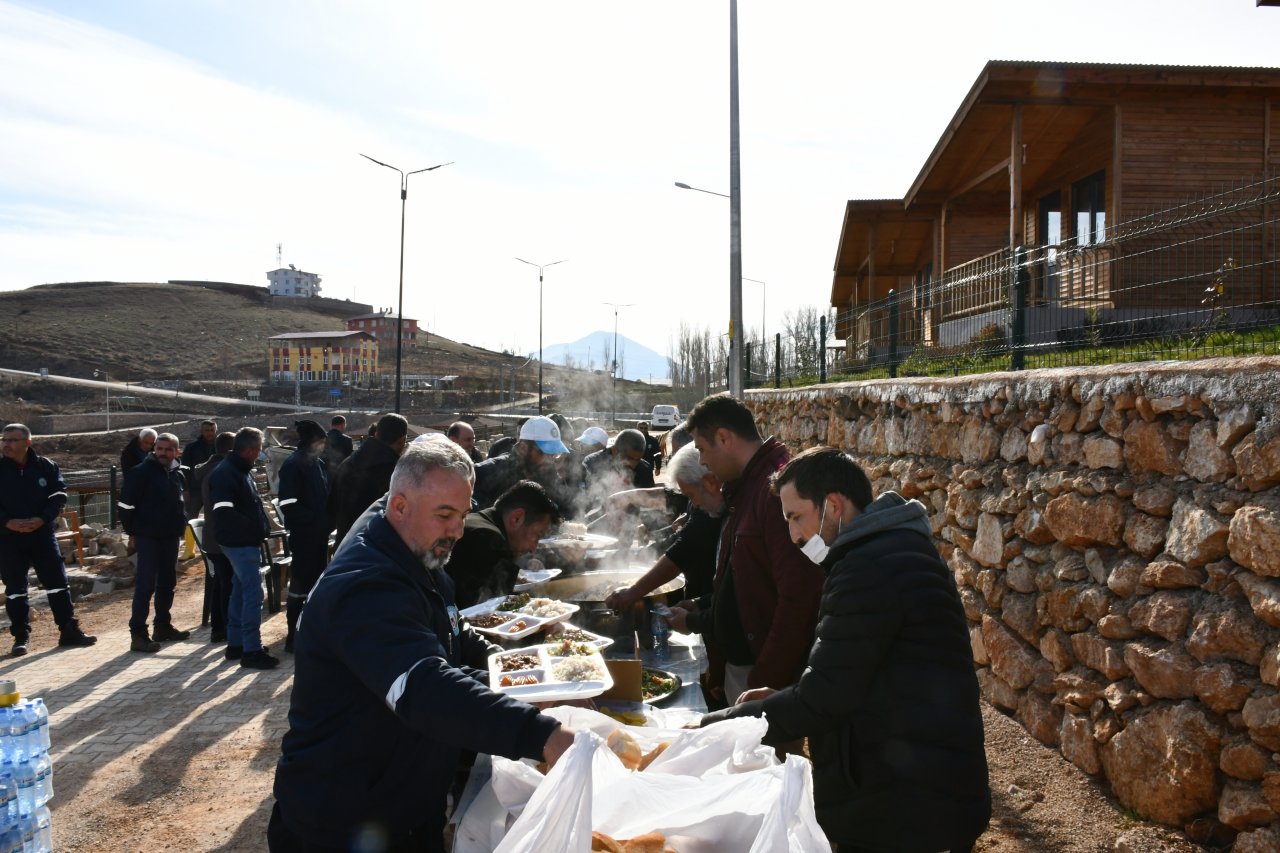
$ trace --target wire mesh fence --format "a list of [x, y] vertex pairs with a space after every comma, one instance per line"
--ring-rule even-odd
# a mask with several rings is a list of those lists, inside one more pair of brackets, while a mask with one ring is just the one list
[[[1280, 353], [1280, 268], [1277, 264], [1277, 218], [1280, 213], [1280, 177], [1246, 182], [1109, 227], [1100, 222], [1077, 228], [1077, 236], [1051, 245], [1002, 250], [952, 267], [934, 280], [908, 280], [881, 298], [841, 311], [834, 323], [845, 335], [844, 346], [834, 347], [827, 373], [832, 380], [905, 375], [947, 375], [1042, 367]], [[799, 378], [780, 359], [775, 382], [782, 385]]]
[[[1110, 226], [1102, 218], [1075, 224], [1076, 235], [1049, 245], [1005, 249], [963, 262], [932, 278], [927, 273], [899, 279], [900, 285], [883, 296], [849, 308], [785, 318], [785, 330], [766, 337], [747, 336], [744, 371], [747, 387], [792, 387], [822, 382], [902, 376], [957, 375], [1032, 368], [1280, 353], [1280, 176], [1241, 183]], [[716, 350], [722, 388], [728, 339], [720, 338]]]
[[114, 494], [118, 491], [121, 479], [117, 467], [106, 469], [63, 471], [62, 475], [67, 487], [68, 498], [67, 509], [77, 511], [81, 524], [91, 524], [109, 527], [115, 523]]

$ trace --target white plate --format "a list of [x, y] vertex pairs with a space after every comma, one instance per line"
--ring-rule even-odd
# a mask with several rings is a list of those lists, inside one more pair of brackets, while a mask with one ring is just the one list
[[584, 635], [587, 638], [579, 641], [590, 643], [602, 651], [614, 643], [615, 639], [596, 634], [578, 626], [564, 622], [548, 627], [547, 639], [553, 639], [560, 636], [560, 632], [567, 629], [572, 629]]
[[562, 570], [558, 568], [534, 570], [520, 570], [518, 578], [523, 577], [527, 579], [525, 582], [519, 582], [515, 584], [513, 588], [515, 592], [524, 592], [561, 574]]
[[[546, 625], [550, 624], [549, 620], [522, 613], [490, 610], [479, 613], [467, 614], [468, 618], [489, 613], [498, 613], [502, 615], [512, 617], [502, 625], [491, 627], [481, 627], [471, 623], [472, 630], [493, 638], [504, 640], [519, 640], [543, 629]], [[512, 629], [512, 625], [521, 621], [525, 623], [523, 628]]]
[[[534, 617], [542, 620], [543, 625], [550, 625], [566, 621], [579, 610], [579, 605], [553, 599], [549, 599], [555, 602], [563, 611], [555, 616]], [[523, 615], [527, 613], [527, 608], [531, 606], [533, 602], [542, 597], [534, 596], [531, 600], [530, 604], [522, 608], [517, 612]]]
[[490, 688], [527, 702], [544, 702], [591, 698], [605, 692], [613, 686], [613, 679], [599, 652], [583, 657], [596, 663], [603, 677], [596, 680], [575, 682], [557, 681], [554, 675], [554, 663], [566, 659], [553, 657], [547, 654], [547, 649], [555, 644], [546, 644], [517, 650], [526, 653], [536, 650], [541, 664], [539, 668], [545, 680], [538, 684], [520, 686], [502, 687], [500, 681], [503, 675], [516, 676], [528, 671], [517, 671], [503, 674], [497, 660], [511, 652], [497, 653], [489, 657]]
[[617, 545], [618, 541], [617, 537], [591, 533], [551, 537], [539, 540], [541, 545], [566, 545], [583, 547], [584, 542], [587, 549], [600, 549], [609, 548]]

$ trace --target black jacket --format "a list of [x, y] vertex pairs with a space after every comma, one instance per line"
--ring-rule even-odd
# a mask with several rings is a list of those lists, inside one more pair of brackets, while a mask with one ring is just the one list
[[253, 464], [230, 452], [207, 477], [208, 489], [206, 508], [206, 533], [212, 526], [214, 538], [220, 548], [233, 547], [255, 547], [268, 537], [270, 524], [252, 477]]
[[492, 597], [511, 593], [519, 571], [496, 507], [468, 514], [464, 524], [464, 534], [454, 547], [445, 568], [456, 586], [456, 600], [459, 607], [466, 608]]
[[318, 453], [311, 452], [306, 448], [297, 448], [280, 467], [278, 485], [279, 503], [285, 525], [291, 533], [304, 534], [310, 533], [323, 534], [326, 538], [333, 527], [333, 521], [327, 507], [329, 482], [325, 464]]
[[52, 536], [54, 522], [67, 503], [66, 487], [57, 464], [28, 448], [25, 465], [21, 467], [7, 458], [0, 458], [0, 539], [28, 535], [7, 529], [4, 525], [12, 519], [40, 517], [45, 525], [34, 532]]
[[337, 467], [353, 453], [353, 440], [342, 431], [332, 428], [327, 432], [323, 456], [329, 471], [335, 471]]
[[181, 456], [182, 465], [192, 470], [212, 457], [215, 451], [214, 441], [204, 441], [203, 436], [199, 436], [184, 447]]
[[478, 669], [493, 648], [457, 619], [452, 584], [445, 572], [427, 570], [413, 555], [381, 513], [341, 547], [311, 593], [298, 626], [288, 728], [276, 770], [274, 792], [287, 827], [307, 841], [328, 847], [347, 847], [360, 828], [375, 825], [387, 832], [392, 845], [433, 815], [443, 823], [447, 791], [453, 783], [459, 749], [537, 760], [558, 723], [533, 707], [488, 690]]
[[174, 539], [182, 535], [187, 523], [184, 498], [185, 476], [180, 468], [166, 469], [154, 455], [148, 455], [144, 461], [126, 472], [118, 503], [122, 527], [129, 536], [162, 539]]
[[188, 490], [199, 490], [201, 509], [210, 508], [205, 514], [205, 522], [200, 542], [202, 550], [211, 554], [223, 554], [221, 548], [218, 544], [216, 534], [216, 526], [209, 501], [209, 476], [218, 466], [227, 455], [216, 453], [192, 472]]
[[341, 464], [334, 475], [329, 504], [339, 539], [343, 538], [354, 522], [366, 509], [388, 491], [392, 474], [399, 457], [397, 451], [375, 437], [364, 441], [356, 451]]
[[[953, 577], [931, 542], [923, 506], [886, 492], [841, 534], [824, 564], [829, 573], [824, 586], [816, 638], [801, 680], [763, 700], [745, 703], [704, 717], [704, 724], [733, 717], [766, 715], [769, 725], [766, 741], [775, 744], [807, 735], [814, 766], [814, 797], [818, 820], [831, 841], [860, 849], [928, 853], [963, 847], [976, 839], [988, 824], [991, 808], [979, 696], [966, 623]], [[878, 523], [892, 516], [902, 523]]]
[[603, 449], [587, 456], [583, 462], [584, 474], [586, 478], [588, 491], [599, 491], [603, 482], [606, 495], [616, 491], [634, 488], [649, 488], [655, 485], [653, 467], [643, 458], [637, 462], [635, 469], [627, 469], [618, 458], [608, 449]]
[[148, 452], [142, 450], [138, 436], [134, 435], [130, 441], [122, 451], [120, 457], [120, 465], [122, 473], [126, 473], [134, 467], [139, 464], [148, 456]]
[[491, 507], [499, 496], [522, 479], [519, 463], [519, 458], [514, 450], [496, 456], [492, 455], [484, 461], [475, 465], [475, 484], [473, 490], [473, 506], [478, 509]]

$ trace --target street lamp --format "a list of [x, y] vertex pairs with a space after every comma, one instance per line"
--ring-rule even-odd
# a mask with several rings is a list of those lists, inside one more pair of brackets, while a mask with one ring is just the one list
[[543, 410], [543, 325], [542, 321], [543, 313], [543, 270], [547, 267], [565, 262], [567, 258], [541, 265], [518, 258], [515, 260], [538, 268], [539, 277], [539, 357], [538, 380], [538, 414], [542, 416]]
[[603, 303], [614, 308], [615, 320], [614, 328], [612, 372], [613, 376], [612, 385], [612, 424], [616, 429], [618, 354], [617, 348], [618, 328], [618, 314], [620, 309], [633, 306], [635, 304], [619, 304], [607, 302]]
[[110, 433], [110, 399], [109, 394], [110, 390], [109, 381], [109, 375], [105, 369], [95, 369], [92, 374], [96, 379], [100, 374], [104, 379], [106, 398], [106, 431]]
[[408, 172], [363, 154], [359, 154], [370, 161], [398, 172], [401, 177], [400, 197], [402, 202], [402, 210], [400, 238], [399, 283], [397, 317], [396, 366], [395, 400], [394, 411], [399, 414], [401, 410], [401, 376], [403, 337], [403, 275], [405, 216], [405, 204], [407, 197], [407, 179], [409, 175], [431, 171], [452, 164], [452, 161], [421, 169]]

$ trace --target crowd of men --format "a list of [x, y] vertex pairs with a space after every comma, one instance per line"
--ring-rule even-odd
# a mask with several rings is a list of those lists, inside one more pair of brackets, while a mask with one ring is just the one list
[[[777, 439], [761, 436], [748, 407], [727, 396], [703, 399], [669, 436], [668, 488], [654, 484], [663, 459], [643, 426], [613, 437], [595, 426], [573, 435], [561, 418], [538, 416], [524, 420], [510, 444], [484, 458], [468, 423], [410, 441], [404, 418], [386, 414], [354, 453], [340, 417], [326, 431], [314, 421], [297, 421], [298, 447], [280, 468], [279, 502], [292, 553], [285, 649], [296, 657], [288, 727], [277, 768], [268, 842], [273, 853], [343, 850], [374, 842], [386, 851], [442, 851], [448, 792], [463, 755], [472, 751], [555, 763], [576, 734], [535, 708], [488, 689], [485, 659], [496, 650], [459, 617], [459, 609], [512, 588], [519, 563], [560, 520], [637, 507], [663, 507], [679, 520], [658, 534], [663, 554], [642, 578], [606, 601], [618, 610], [634, 607], [653, 590], [683, 573], [686, 594], [667, 617], [675, 630], [702, 633], [710, 661], [701, 686], [709, 709], [702, 726], [741, 716], [765, 716], [766, 742], [792, 752], [807, 738], [819, 822], [839, 850], [969, 851], [992, 813], [977, 682], [956, 584], [933, 544], [925, 506], [888, 490], [877, 497], [854, 459], [834, 448], [815, 447], [793, 458]], [[211, 638], [245, 668], [273, 668], [278, 662], [261, 643], [259, 567], [270, 524], [251, 475], [263, 443], [259, 430], [220, 433], [207, 421], [197, 451], [182, 451], [174, 435], [140, 433], [122, 455], [141, 456], [127, 472], [119, 507], [139, 563], [130, 628], [133, 650], [145, 653], [189, 636], [170, 622], [178, 544], [193, 507], [204, 514], [202, 542], [220, 577]], [[77, 627], [69, 598], [52, 598], [66, 576], [49, 533], [29, 540], [59, 512], [57, 466], [33, 454], [25, 426], [6, 426], [0, 485], [23, 484], [24, 503], [0, 496], [0, 554], [15, 639], [26, 651], [25, 587], [28, 562], [48, 589], [64, 646], [93, 643]], [[52, 484], [41, 503], [23, 476], [28, 468]]]

